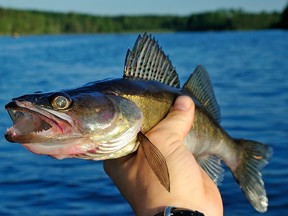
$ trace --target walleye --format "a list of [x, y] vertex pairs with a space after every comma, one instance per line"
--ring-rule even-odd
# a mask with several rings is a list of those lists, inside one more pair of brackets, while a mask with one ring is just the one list
[[267, 211], [268, 201], [260, 171], [267, 163], [272, 151], [270, 147], [264, 144], [254, 141], [242, 139], [233, 139], [220, 125], [221, 116], [219, 107], [215, 97], [211, 82], [207, 72], [203, 66], [198, 65], [182, 89], [175, 69], [154, 38], [145, 34], [138, 37], [132, 51], [128, 49], [124, 67], [124, 74], [122, 79], [105, 80], [86, 84], [82, 87], [55, 92], [30, 94], [15, 98], [5, 106], [14, 124], [11, 128], [7, 129], [5, 136], [8, 141], [20, 143], [31, 152], [38, 154], [45, 154], [59, 159], [68, 158], [80, 158], [92, 160], [103, 160], [122, 157], [136, 151], [139, 147], [143, 149], [149, 164], [163, 186], [170, 192], [170, 179], [166, 161], [159, 151], [144, 134], [148, 131], [167, 115], [176, 97], [182, 95], [188, 95], [193, 99], [196, 106], [193, 126], [183, 142], [195, 157], [199, 165], [203, 168], [217, 185], [222, 181], [224, 170], [221, 166], [221, 160], [228, 166], [243, 192], [257, 211], [262, 212]]

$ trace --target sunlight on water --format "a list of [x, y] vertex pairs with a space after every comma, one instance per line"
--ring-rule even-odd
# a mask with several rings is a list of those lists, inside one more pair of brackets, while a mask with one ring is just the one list
[[[196, 33], [179, 33], [161, 34], [155, 35], [163, 49], [169, 56], [180, 76], [181, 82], [184, 83], [198, 63], [205, 66], [210, 74], [222, 112], [222, 125], [234, 137], [242, 137], [258, 140], [274, 147], [274, 154], [269, 164], [263, 171], [264, 178], [270, 203], [269, 210], [265, 215], [285, 215], [288, 204], [288, 188], [286, 182], [288, 182], [287, 157], [288, 123], [288, 75], [288, 44], [287, 40], [288, 32], [282, 31], [260, 31], [258, 32], [218, 32]], [[86, 215], [113, 215], [115, 211], [122, 215], [132, 215], [131, 209], [105, 174], [101, 162], [68, 159], [60, 161], [45, 156], [33, 155], [18, 144], [9, 144], [2, 136], [0, 144], [0, 215], [51, 215], [55, 216]], [[81, 86], [85, 83], [101, 79], [122, 76], [123, 66], [127, 48], [132, 48], [137, 34], [123, 34], [121, 35], [90, 35], [28, 36], [17, 39], [6, 37], [0, 37], [0, 107], [0, 131], [3, 135], [12, 122], [3, 107], [11, 98], [37, 91], [50, 91]], [[224, 203], [225, 215], [261, 215], [254, 211], [240, 190], [228, 170], [223, 184], [220, 188]]]

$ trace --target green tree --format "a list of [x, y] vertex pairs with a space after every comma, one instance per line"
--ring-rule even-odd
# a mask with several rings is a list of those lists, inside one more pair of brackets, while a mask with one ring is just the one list
[[[23, 10], [16, 10], [0, 8], [0, 34], [50, 34], [73, 33], [108, 33], [117, 32], [162, 31], [196, 31], [219, 30], [232, 30], [255, 29], [267, 29], [280, 26], [287, 28], [288, 23], [287, 19], [288, 9], [288, 5], [282, 14], [276, 12], [270, 13], [249, 13], [242, 10], [222, 10], [193, 14], [189, 16], [174, 16], [170, 15], [162, 16], [157, 15], [133, 16], [95, 16], [73, 13], [60, 13]], [[282, 18], [281, 23], [279, 18]]]
[[284, 29], [288, 29], [288, 3], [285, 9], [284, 9], [281, 16], [280, 27]]

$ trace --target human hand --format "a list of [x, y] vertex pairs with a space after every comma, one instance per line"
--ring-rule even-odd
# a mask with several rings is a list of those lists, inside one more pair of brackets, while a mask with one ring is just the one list
[[185, 96], [181, 96], [177, 98], [173, 107], [165, 119], [160, 122], [151, 130], [146, 135], [154, 145], [158, 148], [165, 158], [168, 166], [170, 176], [171, 188], [170, 194], [160, 183], [151, 169], [141, 148], [135, 153], [122, 158], [104, 161], [104, 169], [114, 182], [118, 189], [127, 200], [133, 209], [136, 215], [154, 215], [164, 210], [166, 206], [173, 206], [195, 210], [203, 213], [207, 216], [212, 215], [223, 215], [223, 209], [221, 196], [216, 185], [205, 172], [197, 163], [193, 155], [186, 148], [183, 143], [183, 139], [188, 133], [192, 125], [194, 116], [194, 104], [190, 97]]

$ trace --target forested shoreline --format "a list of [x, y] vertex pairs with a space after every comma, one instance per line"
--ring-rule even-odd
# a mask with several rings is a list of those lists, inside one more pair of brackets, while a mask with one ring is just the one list
[[186, 16], [162, 15], [116, 16], [105, 16], [89, 15], [73, 13], [62, 13], [26, 10], [20, 10], [0, 8], [0, 35], [12, 35], [19, 34], [23, 35], [32, 34], [58, 34], [81, 33], [109, 33], [146, 31], [150, 32], [185, 31], [206, 31], [229, 30], [252, 30], [278, 28], [287, 28], [288, 19], [287, 21], [288, 6], [281, 12], [269, 12], [254, 13], [246, 12], [240, 9], [236, 10], [220, 10], [193, 14]]

